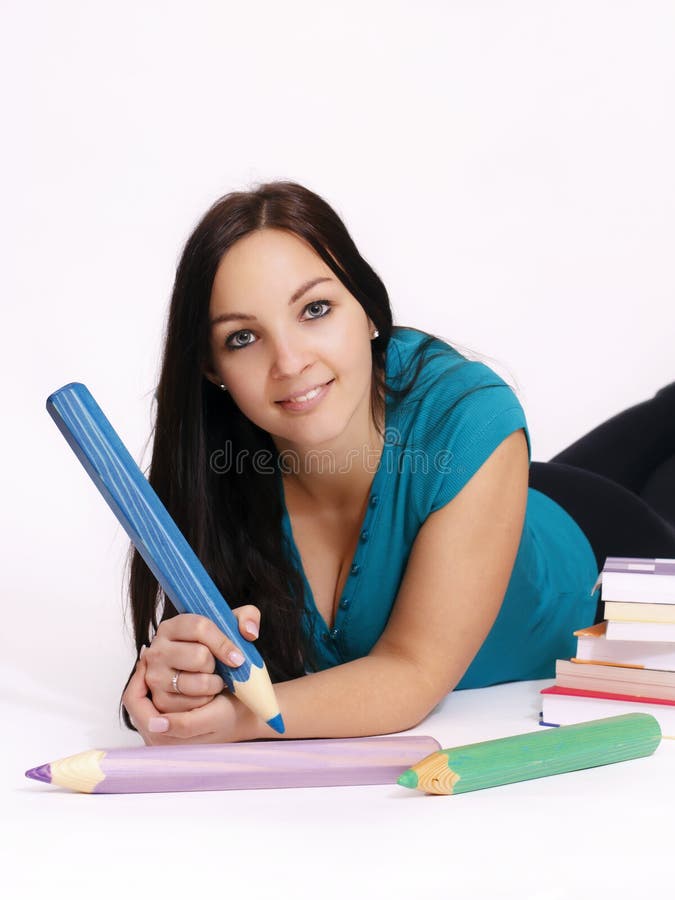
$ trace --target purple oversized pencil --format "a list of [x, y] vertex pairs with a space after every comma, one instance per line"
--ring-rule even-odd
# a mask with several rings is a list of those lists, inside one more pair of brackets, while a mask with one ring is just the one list
[[379, 784], [394, 784], [401, 771], [441, 748], [433, 737], [403, 735], [338, 739], [292, 740], [219, 744], [200, 744], [153, 746], [86, 751], [27, 771], [26, 777], [81, 792], [92, 793], [128, 793], [220, 790]]
[[216, 659], [216, 669], [230, 691], [278, 733], [283, 733], [285, 729], [268, 671], [255, 646], [241, 637], [236, 618], [185, 538], [85, 385], [75, 382], [64, 386], [47, 398], [47, 409], [76, 455], [179, 613], [189, 612], [210, 618], [242, 652], [245, 661], [240, 666], [231, 668]]

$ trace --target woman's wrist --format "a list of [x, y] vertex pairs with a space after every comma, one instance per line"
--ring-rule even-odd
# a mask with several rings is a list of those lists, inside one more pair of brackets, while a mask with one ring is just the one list
[[234, 742], [251, 741], [274, 736], [274, 732], [263, 720], [240, 701], [235, 698], [235, 720], [233, 734], [230, 740]]

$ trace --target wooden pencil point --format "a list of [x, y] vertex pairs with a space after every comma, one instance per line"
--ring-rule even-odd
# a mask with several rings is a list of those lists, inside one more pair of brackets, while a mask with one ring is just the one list
[[397, 783], [401, 786], [412, 789], [418, 788], [418, 777], [416, 773], [413, 769], [408, 769], [399, 776]]
[[283, 734], [285, 731], [285, 726], [281, 714], [278, 715], [268, 720], [266, 724], [268, 725], [279, 734]]
[[52, 782], [50, 766], [48, 763], [29, 770], [25, 772], [25, 776], [31, 779], [50, 784]]

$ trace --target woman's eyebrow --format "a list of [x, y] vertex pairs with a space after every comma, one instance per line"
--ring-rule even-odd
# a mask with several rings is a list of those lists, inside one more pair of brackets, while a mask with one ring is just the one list
[[[289, 301], [289, 307], [302, 297], [306, 292], [319, 283], [333, 281], [331, 278], [323, 276], [311, 279], [305, 282], [294, 292]], [[211, 328], [212, 326], [234, 320], [242, 320], [251, 321], [257, 319], [254, 315], [237, 312], [222, 313], [210, 321]]]

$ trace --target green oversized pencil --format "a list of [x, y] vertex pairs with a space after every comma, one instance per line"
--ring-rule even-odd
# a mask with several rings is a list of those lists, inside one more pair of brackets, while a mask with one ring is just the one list
[[656, 719], [648, 714], [634, 713], [611, 717], [437, 751], [424, 758], [403, 773], [398, 779], [399, 785], [433, 794], [457, 794], [651, 755], [661, 742], [661, 731]]

